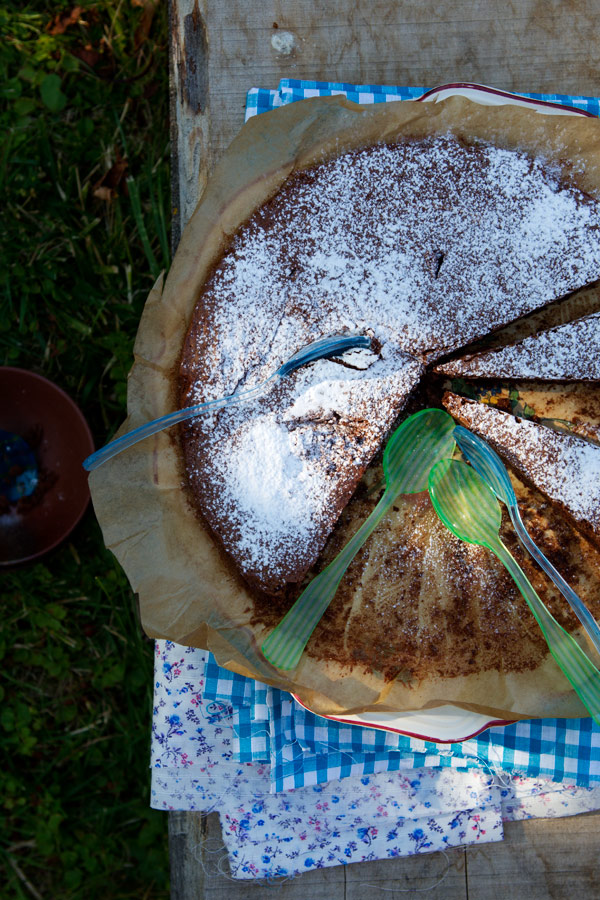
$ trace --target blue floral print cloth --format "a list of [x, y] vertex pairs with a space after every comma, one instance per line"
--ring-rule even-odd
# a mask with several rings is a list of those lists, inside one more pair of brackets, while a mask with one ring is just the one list
[[[568, 782], [555, 784], [548, 779], [523, 777], [498, 770], [493, 773], [484, 768], [461, 770], [431, 766], [348, 776], [272, 794], [271, 766], [265, 762], [239, 762], [234, 755], [233, 707], [224, 700], [213, 700], [205, 694], [206, 651], [183, 647], [168, 641], [156, 641], [152, 752], [151, 806], [165, 810], [219, 811], [224, 843], [209, 854], [211, 870], [241, 880], [294, 875], [313, 868], [441, 850], [503, 840], [503, 822], [526, 818], [567, 816], [600, 808], [600, 788], [584, 788]], [[440, 875], [445, 866], [440, 859]]]

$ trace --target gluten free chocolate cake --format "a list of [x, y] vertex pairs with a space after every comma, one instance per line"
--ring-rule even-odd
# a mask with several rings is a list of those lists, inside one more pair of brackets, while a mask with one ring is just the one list
[[594, 313], [527, 337], [514, 344], [499, 349], [470, 355], [441, 365], [435, 370], [445, 375], [471, 378], [532, 379], [555, 381], [600, 381], [600, 313]]
[[[478, 398], [485, 389], [505, 409], [530, 418], [529, 399], [541, 421], [558, 420], [594, 439], [600, 420], [592, 383], [541, 382], [489, 384], [434, 372], [436, 365], [511, 343], [600, 310], [600, 159], [597, 121], [590, 118], [533, 115], [529, 109], [484, 107], [457, 96], [435, 104], [405, 102], [364, 107], [333, 97], [305, 100], [250, 120], [218, 164], [182, 238], [166, 282], [158, 281], [146, 303], [136, 342], [125, 431], [197, 401], [234, 394], [263, 382], [300, 348], [321, 337], [350, 333], [370, 336], [371, 348], [309, 365], [270, 385], [257, 400], [219, 410], [134, 446], [89, 477], [107, 543], [121, 561], [140, 600], [142, 622], [149, 635], [211, 650], [225, 667], [298, 694], [306, 705], [323, 714], [377, 710], [404, 711], [451, 704], [501, 718], [584, 715], [586, 711], [552, 658], [537, 623], [505, 570], [491, 553], [456, 539], [437, 519], [426, 492], [399, 498], [354, 559], [293, 673], [273, 669], [259, 648], [311, 578], [336, 556], [373, 510], [383, 491], [381, 451], [394, 427], [417, 409], [442, 405], [443, 390]], [[531, 535], [596, 616], [600, 616], [600, 549], [565, 509], [510, 470], [523, 518]], [[578, 622], [561, 595], [519, 545], [507, 515], [500, 534], [557, 620], [582, 641]]]
[[445, 137], [377, 145], [353, 151], [294, 174], [237, 232], [201, 290], [185, 341], [179, 367], [179, 400], [182, 407], [254, 387], [304, 344], [319, 337], [347, 332], [371, 335], [374, 350], [355, 353], [353, 359], [317, 362], [277, 384], [264, 398], [193, 420], [181, 429], [189, 497], [245, 580], [265, 594], [281, 595], [289, 584], [299, 584], [318, 557], [341, 512], [427, 369], [439, 358], [485, 336], [516, 319], [600, 278], [600, 203], [578, 188], [566, 169], [515, 150]]

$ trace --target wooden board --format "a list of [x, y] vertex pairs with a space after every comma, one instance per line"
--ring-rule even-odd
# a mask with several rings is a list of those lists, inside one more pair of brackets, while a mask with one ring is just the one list
[[[173, 245], [193, 210], [214, 165], [243, 124], [246, 91], [251, 87], [275, 88], [282, 77], [370, 84], [401, 84], [429, 87], [448, 82], [469, 81], [515, 91], [600, 95], [600, 6], [587, 0], [520, 0], [507, 4], [498, 0], [337, 0], [229, 0], [225, 3], [210, 3], [206, 0], [170, 0], [171, 36], [171, 129], [173, 161]], [[472, 900], [600, 898], [599, 849], [600, 814], [507, 824], [504, 843], [407, 858], [372, 862], [308, 872], [275, 888], [230, 880], [216, 871], [216, 859], [224, 865], [218, 815], [169, 813], [173, 900], [230, 900], [277, 897], [282, 900], [362, 900], [368, 894], [393, 898], [415, 891], [434, 900]]]
[[222, 843], [218, 814], [170, 813], [171, 900], [260, 900], [276, 895], [279, 900], [362, 900], [369, 894], [393, 898], [409, 892], [416, 892], [434, 900], [566, 900], [600, 898], [600, 812], [559, 819], [543, 819], [506, 823], [504, 842], [407, 857], [314, 870], [288, 880], [275, 880], [271, 886], [229, 879], [225, 850], [219, 853]]
[[186, 222], [212, 167], [242, 125], [246, 91], [251, 87], [276, 88], [281, 77], [341, 81], [363, 84], [400, 84], [431, 87], [445, 82], [470, 81], [518, 91], [600, 94], [600, 68], [598, 64], [600, 41], [600, 18], [598, 4], [584, 0], [520, 0], [509, 4], [495, 0], [339, 0], [334, 4], [325, 0], [229, 0], [223, 3], [210, 3], [206, 0], [171, 0], [172, 71], [175, 196], [177, 212]]
[[469, 900], [503, 900], [510, 898], [534, 900], [574, 900], [581, 898], [596, 900], [600, 897], [600, 880], [598, 876], [600, 860], [600, 812], [559, 819], [539, 819], [509, 823], [505, 827], [505, 838], [502, 843], [467, 849], [467, 879]]
[[426, 896], [432, 900], [467, 900], [465, 853], [463, 849], [403, 858], [331, 867], [311, 871], [288, 880], [274, 880], [272, 886], [231, 879], [225, 874], [228, 870], [225, 851], [221, 854], [215, 852], [222, 844], [220, 825], [217, 812], [206, 816], [199, 813], [169, 813], [169, 828], [171, 856], [171, 900], [251, 900], [276, 896], [278, 900], [364, 900], [366, 894], [385, 890], [384, 897], [395, 887], [402, 892], [427, 889]]

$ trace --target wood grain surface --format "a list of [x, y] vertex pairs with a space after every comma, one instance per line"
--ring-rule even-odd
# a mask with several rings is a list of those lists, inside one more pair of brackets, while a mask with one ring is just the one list
[[278, 900], [364, 900], [368, 896], [394, 899], [412, 893], [435, 900], [595, 900], [600, 897], [599, 862], [600, 812], [559, 819], [537, 819], [506, 824], [504, 842], [407, 857], [313, 870], [289, 880], [276, 880], [271, 884], [230, 880], [217, 813], [209, 814], [176, 812], [170, 814], [171, 873], [171, 900], [263, 900], [276, 896]]
[[[246, 92], [250, 87], [275, 88], [282, 77], [344, 81], [360, 84], [399, 84], [428, 87], [448, 82], [469, 81], [515, 91], [600, 95], [600, 2], [589, 0], [436, 0], [337, 0], [229, 0], [224, 4], [203, 0], [170, 0], [171, 40], [170, 64], [173, 177], [173, 246], [177, 245], [180, 231], [189, 218], [216, 162], [243, 124]], [[412, 893], [435, 900], [567, 900], [600, 898], [600, 813], [566, 818], [507, 823], [504, 842], [460, 850], [311, 871], [276, 886], [232, 881], [226, 876], [227, 866], [217, 814], [171, 812], [169, 818], [173, 900], [249, 900], [275, 897], [282, 900], [363, 900], [367, 896], [396, 899]]]
[[174, 106], [172, 120], [177, 122], [177, 208], [186, 222], [212, 166], [242, 126], [246, 92], [251, 87], [275, 88], [282, 77], [344, 81], [361, 84], [399, 84], [431, 87], [445, 82], [465, 81], [488, 84], [508, 90], [596, 95], [600, 93], [600, 7], [594, 0], [435, 0], [337, 0], [232, 0], [223, 4], [202, 0], [171, 0], [172, 65]]

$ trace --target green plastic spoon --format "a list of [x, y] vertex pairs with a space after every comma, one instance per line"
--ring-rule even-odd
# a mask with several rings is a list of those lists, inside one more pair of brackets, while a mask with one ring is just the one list
[[501, 509], [494, 493], [475, 470], [460, 460], [443, 459], [434, 465], [429, 476], [429, 492], [434, 508], [442, 521], [459, 539], [489, 548], [508, 569], [542, 630], [552, 655], [596, 723], [600, 725], [600, 672], [577, 643], [557, 622], [540, 599], [524, 573], [500, 539]]
[[578, 596], [566, 582], [529, 535], [522, 520], [513, 486], [504, 463], [488, 443], [477, 435], [459, 425], [454, 430], [454, 437], [465, 458], [491, 488], [498, 499], [506, 504], [513, 525], [520, 541], [535, 560], [556, 585], [567, 600], [580, 620], [596, 650], [600, 655], [600, 627], [590, 612]]
[[383, 468], [387, 487], [378, 504], [361, 527], [336, 558], [312, 580], [293, 606], [262, 644], [262, 652], [274, 666], [286, 670], [295, 668], [311, 635], [330, 603], [346, 570], [355, 555], [391, 507], [399, 494], [409, 494], [426, 490], [428, 474], [433, 464], [442, 458], [451, 456], [455, 448], [455, 442], [452, 436], [454, 421], [445, 411], [438, 409], [425, 409], [411, 416], [398, 427], [389, 440], [383, 456]]

